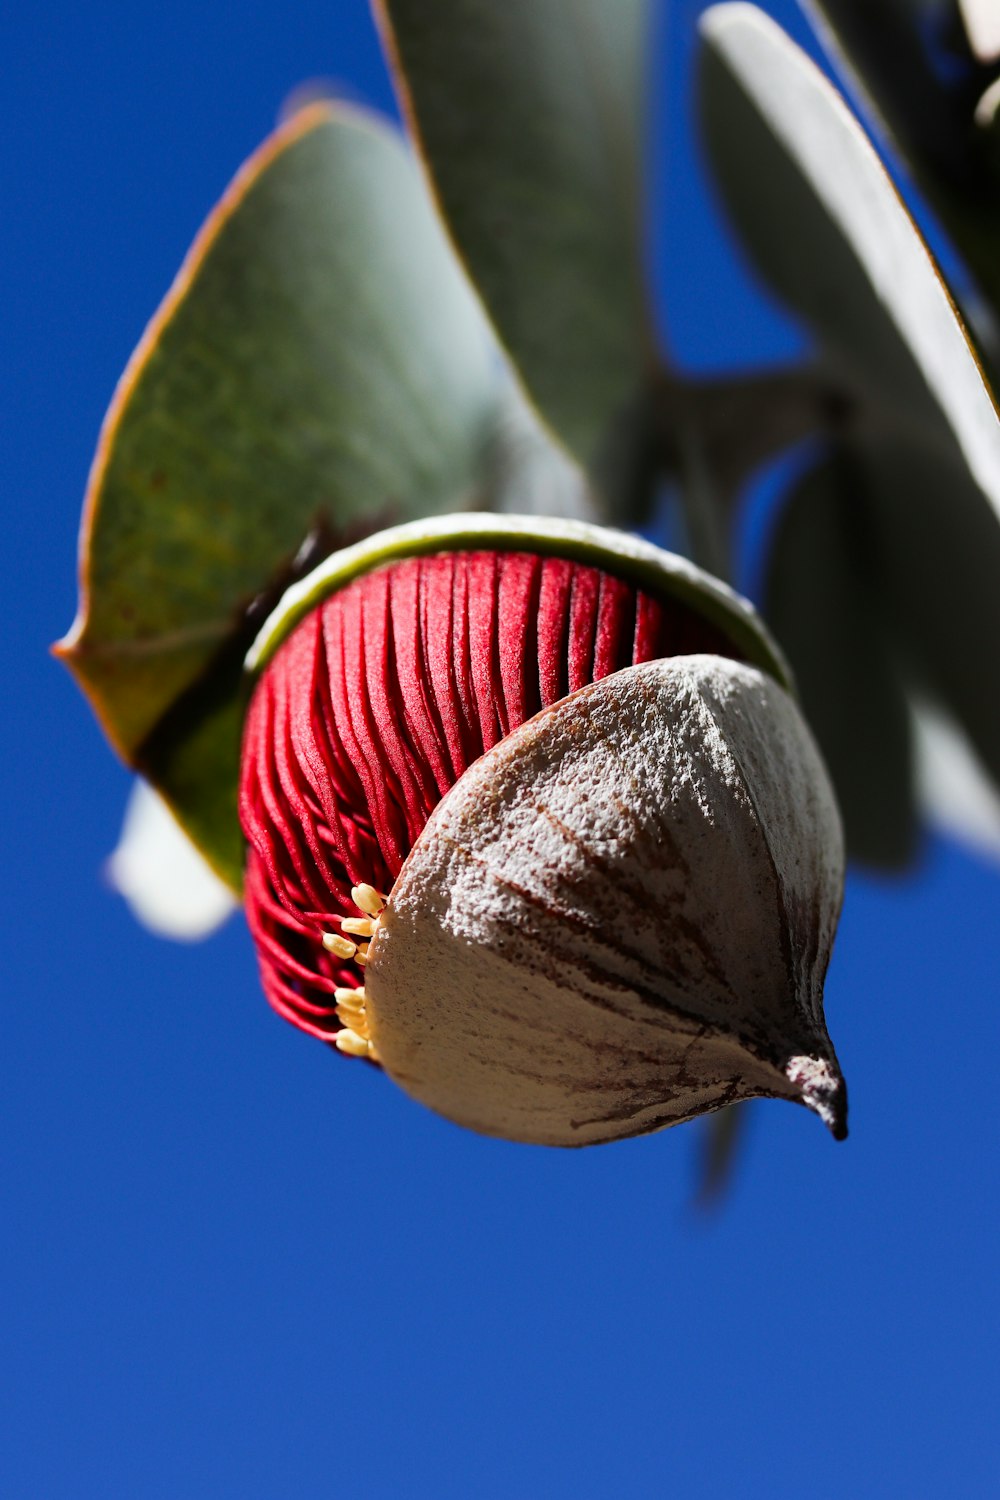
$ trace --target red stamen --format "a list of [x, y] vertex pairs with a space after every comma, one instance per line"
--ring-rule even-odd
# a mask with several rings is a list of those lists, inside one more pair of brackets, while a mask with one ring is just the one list
[[357, 579], [324, 601], [296, 629], [266, 668], [252, 698], [244, 734], [239, 812], [248, 842], [246, 905], [267, 996], [276, 1010], [301, 1028], [330, 1042], [342, 1025], [334, 1012], [333, 989], [359, 986], [363, 971], [322, 947], [323, 932], [339, 929], [339, 916], [357, 914], [350, 887], [365, 881], [387, 892], [435, 805], [473, 760], [535, 713], [577, 688], [637, 662], [699, 650], [734, 656], [729, 640], [686, 604], [654, 598], [633, 585], [583, 564], [519, 553], [472, 552], [403, 560]]

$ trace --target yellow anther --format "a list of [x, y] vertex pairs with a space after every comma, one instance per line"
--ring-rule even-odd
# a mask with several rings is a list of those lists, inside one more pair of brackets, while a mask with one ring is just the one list
[[337, 1005], [336, 1012], [345, 1026], [352, 1026], [357, 1032], [367, 1026], [366, 1014], [363, 1005]]
[[363, 987], [352, 988], [344, 987], [334, 989], [334, 998], [337, 1005], [352, 1008], [363, 1009], [365, 1002], [365, 993]]
[[373, 1042], [370, 1039], [367, 1044], [368, 1053], [367, 1051], [368, 1059], [376, 1063], [381, 1063], [381, 1058]]
[[363, 942], [357, 946], [355, 955], [356, 961], [363, 966], [367, 963], [369, 950], [369, 942]]
[[338, 1006], [335, 1010], [336, 1016], [349, 1031], [367, 1040], [369, 1035], [367, 1023], [364, 1013], [351, 1010]]
[[357, 944], [335, 933], [323, 933], [323, 947], [343, 959], [349, 959], [354, 957], [357, 951]]
[[374, 934], [376, 923], [371, 917], [341, 919], [341, 926], [344, 932], [357, 936], [369, 938]]
[[334, 1041], [337, 1050], [351, 1056], [364, 1058], [368, 1056], [368, 1041], [349, 1027], [335, 1034]]
[[360, 910], [373, 917], [377, 917], [385, 905], [387, 898], [369, 884], [362, 883], [351, 888], [351, 899]]

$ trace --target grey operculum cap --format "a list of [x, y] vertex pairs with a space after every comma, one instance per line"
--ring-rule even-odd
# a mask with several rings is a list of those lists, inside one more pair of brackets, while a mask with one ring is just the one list
[[644, 1133], [754, 1096], [785, 1098], [811, 1107], [839, 1139], [846, 1133], [846, 1089], [823, 1019], [822, 989], [842, 899], [844, 859], [840, 818], [822, 761], [794, 700], [767, 673], [731, 660], [704, 655], [653, 661], [615, 673], [546, 708], [472, 765], [439, 804], [401, 870], [370, 947], [365, 983], [371, 1036], [387, 1072], [410, 1094], [456, 1122], [488, 1134], [552, 1145], [583, 1145]]

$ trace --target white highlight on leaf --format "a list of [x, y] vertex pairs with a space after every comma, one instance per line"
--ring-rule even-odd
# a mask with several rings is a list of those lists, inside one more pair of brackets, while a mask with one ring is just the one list
[[941, 830], [995, 860], [1000, 860], [1000, 796], [992, 785], [966, 737], [943, 711], [921, 701], [915, 711], [917, 785], [922, 804], [931, 823]]
[[981, 129], [989, 129], [1000, 104], [1000, 77], [985, 90], [977, 104], [974, 116], [976, 125]]
[[1000, 3], [996, 0], [957, 0], [972, 51], [981, 62], [988, 63], [1000, 57]]
[[927, 250], [865, 132], [834, 87], [776, 23], [752, 4], [736, 0], [707, 10], [699, 22], [704, 38], [723, 60], [848, 241], [884, 307], [920, 369], [948, 423], [970, 471], [1000, 517], [1000, 421], [964, 330]]
[[119, 843], [105, 866], [109, 881], [124, 898], [139, 921], [156, 934], [177, 940], [194, 941], [207, 937], [225, 921], [238, 904], [228, 887], [215, 875], [175, 819], [165, 802], [143, 781], [137, 779], [128, 802]]

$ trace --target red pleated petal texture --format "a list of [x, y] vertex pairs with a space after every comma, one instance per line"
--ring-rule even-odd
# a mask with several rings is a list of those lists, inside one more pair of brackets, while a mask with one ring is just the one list
[[240, 793], [240, 816], [249, 847], [244, 898], [267, 997], [276, 1010], [302, 1029], [329, 1040], [341, 1027], [334, 1013], [334, 989], [360, 983], [360, 969], [325, 950], [321, 938], [344, 915], [359, 915], [350, 898], [351, 885], [367, 882], [386, 893], [436, 804], [473, 761], [536, 712], [580, 687], [636, 662], [699, 651], [734, 656], [730, 641], [687, 605], [659, 599], [590, 566], [522, 553], [467, 552], [404, 560], [359, 578], [318, 606], [279, 649], [255, 689], [245, 726]]

